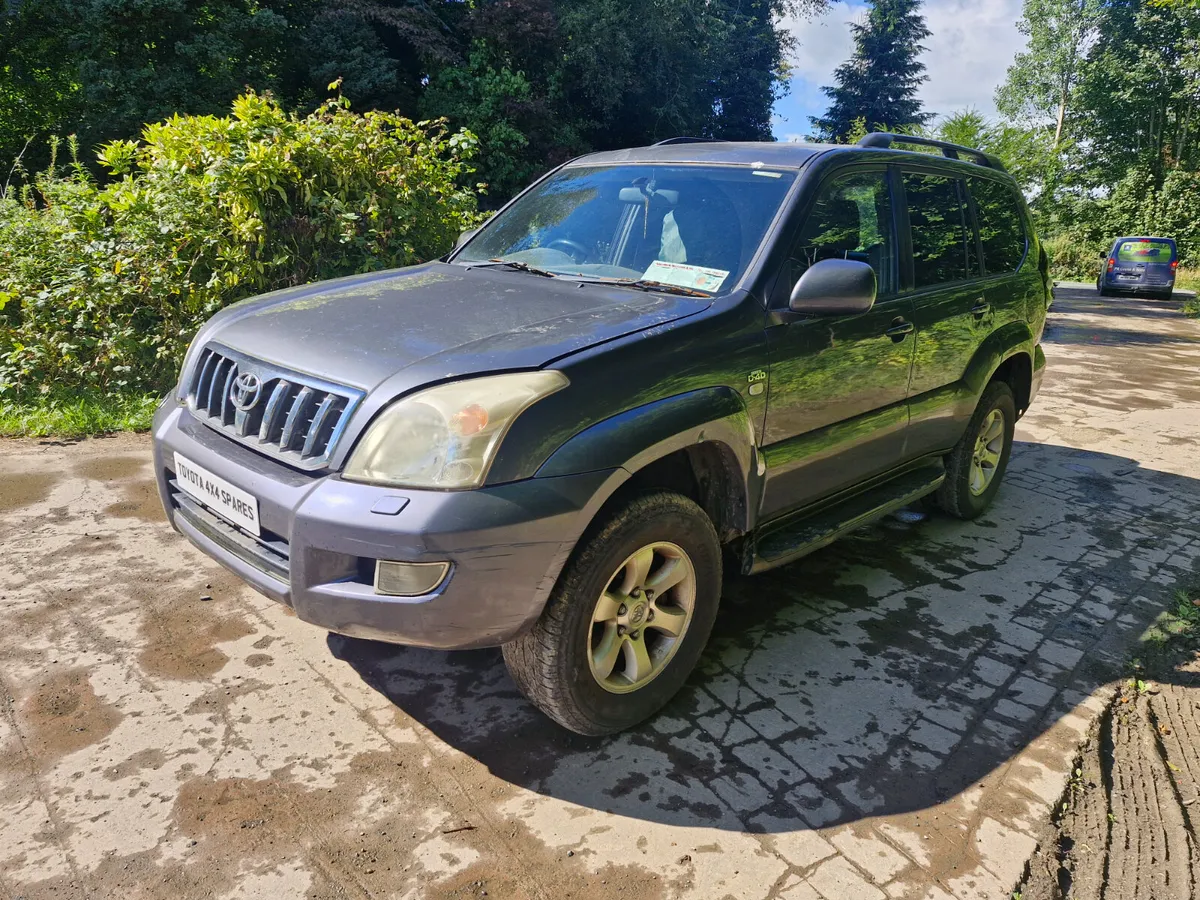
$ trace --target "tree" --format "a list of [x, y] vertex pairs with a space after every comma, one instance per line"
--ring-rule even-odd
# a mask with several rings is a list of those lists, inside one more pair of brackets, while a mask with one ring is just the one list
[[312, 109], [326, 97], [326, 85], [340, 77], [347, 95], [364, 107], [414, 111], [428, 63], [445, 64], [457, 58], [449, 26], [438, 14], [463, 4], [420, 0], [1, 0], [0, 11], [0, 108], [16, 111], [0, 124], [0, 154], [10, 159], [28, 135], [57, 129], [78, 133], [84, 147], [138, 135], [144, 125], [178, 114], [219, 114], [246, 86], [271, 91], [292, 108]]
[[548, 166], [589, 150], [636, 146], [679, 135], [745, 140], [770, 140], [772, 104], [787, 87], [787, 58], [793, 42], [784, 17], [823, 10], [825, 0], [476, 0], [458, 29], [465, 40], [460, 62], [434, 67], [420, 106], [425, 117], [444, 116], [480, 135], [479, 177], [490, 185], [492, 202], [503, 200]]
[[1052, 172], [1051, 132], [1044, 127], [1023, 125], [987, 119], [974, 108], [954, 112], [940, 119], [935, 127], [920, 129], [919, 133], [943, 141], [981, 150], [997, 157], [1026, 193], [1038, 197], [1043, 191]]
[[1156, 189], [1161, 187], [1168, 171], [1182, 166], [1192, 168], [1200, 165], [1200, 122], [1196, 113], [1200, 100], [1200, 9], [1187, 5], [1159, 7], [1129, 2], [1108, 5], [1095, 44], [1090, 48], [1077, 92], [1079, 138], [1084, 142], [1074, 160], [1085, 186], [1109, 186], [1122, 179], [1131, 166], [1146, 167]]
[[1054, 146], [1058, 147], [1062, 139], [1068, 113], [1078, 86], [1089, 47], [1094, 43], [1105, 12], [1103, 0], [1025, 0], [1022, 18], [1018, 24], [1018, 30], [1029, 38], [1027, 49], [1017, 54], [1008, 70], [1005, 83], [996, 91], [997, 108], [1010, 117], [1037, 120], [1052, 116], [1055, 120]]
[[822, 89], [832, 102], [825, 116], [810, 118], [822, 139], [843, 141], [854, 131], [856, 121], [861, 120], [869, 130], [901, 128], [927, 124], [933, 115], [924, 111], [916, 95], [919, 87], [926, 79], [924, 64], [917, 58], [925, 48], [920, 42], [931, 35], [919, 10], [921, 0], [869, 0], [870, 8], [864, 22], [851, 23], [855, 46], [854, 55], [835, 71], [836, 84]]

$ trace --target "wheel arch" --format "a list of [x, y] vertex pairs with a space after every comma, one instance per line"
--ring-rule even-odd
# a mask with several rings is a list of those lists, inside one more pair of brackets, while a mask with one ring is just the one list
[[1019, 349], [1004, 359], [994, 370], [988, 383], [1000, 381], [1008, 384], [1013, 393], [1018, 417], [1023, 416], [1029, 407], [1031, 399], [1033, 376], [1033, 360], [1030, 354], [1023, 349]]
[[538, 469], [537, 478], [605, 469], [621, 469], [621, 476], [608, 480], [589, 508], [591, 522], [630, 491], [660, 489], [676, 491], [695, 500], [710, 517], [724, 543], [752, 529], [760, 487], [758, 471], [759, 459], [754, 427], [741, 394], [726, 386], [692, 391], [633, 408], [587, 428], [566, 442]]

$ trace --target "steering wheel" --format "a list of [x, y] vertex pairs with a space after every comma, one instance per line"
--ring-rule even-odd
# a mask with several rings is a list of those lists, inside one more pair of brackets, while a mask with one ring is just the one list
[[589, 253], [588, 249], [583, 245], [575, 241], [567, 239], [556, 239], [546, 245], [547, 249], [553, 249], [557, 246], [565, 252], [577, 263], [581, 263], [585, 261]]

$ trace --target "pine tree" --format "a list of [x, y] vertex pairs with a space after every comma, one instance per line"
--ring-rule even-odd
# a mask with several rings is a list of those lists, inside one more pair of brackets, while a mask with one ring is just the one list
[[835, 71], [836, 85], [821, 88], [832, 102], [824, 116], [810, 119], [823, 140], [845, 140], [865, 124], [867, 130], [923, 125], [930, 121], [932, 114], [924, 112], [916, 94], [920, 84], [926, 80], [925, 67], [917, 58], [925, 48], [920, 42], [931, 35], [919, 10], [921, 0], [868, 0], [870, 7], [865, 23], [851, 23], [855, 44], [854, 54]]

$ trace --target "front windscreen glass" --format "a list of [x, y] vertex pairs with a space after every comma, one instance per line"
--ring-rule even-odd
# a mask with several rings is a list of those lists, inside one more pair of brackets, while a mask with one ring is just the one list
[[505, 262], [521, 265], [561, 277], [652, 283], [717, 294], [734, 287], [755, 254], [794, 180], [795, 172], [745, 166], [628, 165], [624, 166], [568, 168], [557, 173], [492, 220], [454, 259], [459, 263]]
[[1122, 241], [1118, 247], [1117, 258], [1119, 262], [1142, 263], [1168, 263], [1172, 260], [1174, 248], [1169, 241], [1142, 240], [1140, 241]]

